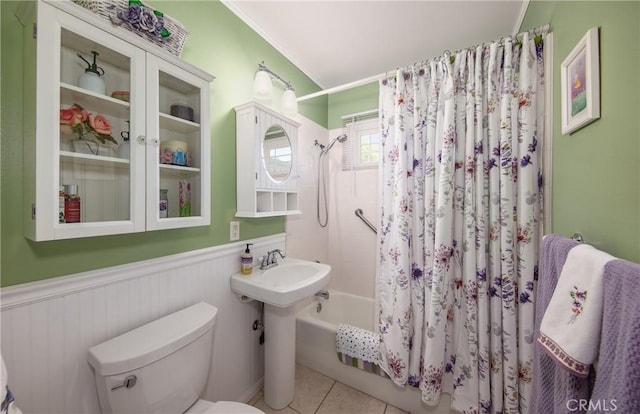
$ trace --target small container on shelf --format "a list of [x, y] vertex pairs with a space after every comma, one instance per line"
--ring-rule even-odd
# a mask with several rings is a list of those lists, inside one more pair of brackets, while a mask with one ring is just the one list
[[180, 101], [171, 105], [170, 110], [170, 115], [193, 122], [195, 120], [193, 108], [187, 106], [186, 102]]
[[65, 195], [64, 186], [59, 186], [59, 195], [58, 199], [59, 207], [59, 223], [65, 223]]
[[179, 190], [179, 217], [187, 217], [191, 216], [191, 183], [186, 180], [181, 180], [178, 182]]
[[74, 184], [64, 186], [65, 201], [64, 204], [64, 218], [66, 223], [77, 223], [81, 221], [81, 200], [79, 194], [79, 190], [78, 185]]
[[160, 189], [159, 208], [159, 218], [167, 218], [168, 216], [168, 190], [166, 189]]
[[170, 164], [184, 166], [190, 166], [190, 157], [188, 151], [188, 145], [186, 142], [177, 140], [173, 140], [169, 141], [162, 141], [160, 144], [160, 164]]
[[129, 91], [113, 91], [110, 96], [116, 99], [121, 100], [126, 102], [130, 102], [130, 96]]

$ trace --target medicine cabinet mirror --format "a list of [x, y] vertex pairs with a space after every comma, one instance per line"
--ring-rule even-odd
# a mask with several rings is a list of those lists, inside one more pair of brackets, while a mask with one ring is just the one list
[[288, 135], [282, 127], [278, 125], [272, 125], [266, 132], [263, 140], [262, 151], [262, 155], [264, 166], [270, 178], [276, 182], [281, 182], [288, 179], [292, 168], [292, 147]]
[[234, 108], [236, 112], [237, 196], [237, 208], [236, 217], [265, 217], [300, 214], [297, 186], [297, 142], [299, 123], [257, 102], [250, 102]]

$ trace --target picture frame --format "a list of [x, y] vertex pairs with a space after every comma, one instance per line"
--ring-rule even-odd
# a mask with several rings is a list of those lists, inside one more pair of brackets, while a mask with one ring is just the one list
[[562, 116], [562, 135], [570, 134], [592, 122], [600, 117], [600, 84], [599, 61], [599, 34], [598, 27], [590, 28], [561, 64], [561, 94]]

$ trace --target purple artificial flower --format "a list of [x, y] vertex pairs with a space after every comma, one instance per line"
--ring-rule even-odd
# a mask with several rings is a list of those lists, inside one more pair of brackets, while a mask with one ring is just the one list
[[145, 31], [153, 33], [155, 31], [157, 19], [155, 15], [151, 9], [144, 7], [141, 14], [140, 19], [140, 28]]
[[141, 17], [142, 11], [141, 7], [139, 5], [134, 4], [130, 5], [129, 5], [128, 9], [123, 19], [132, 24], [136, 24], [139, 23]]
[[160, 36], [164, 28], [164, 17], [159, 15], [156, 15], [156, 23], [154, 33], [156, 36]]

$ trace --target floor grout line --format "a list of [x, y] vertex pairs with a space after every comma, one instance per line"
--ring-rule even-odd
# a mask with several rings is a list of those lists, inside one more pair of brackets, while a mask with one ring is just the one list
[[315, 414], [319, 411], [326, 399], [329, 394], [334, 387], [337, 382], [337, 381], [332, 379], [333, 383], [323, 398], [321, 402], [318, 406], [314, 412], [314, 414]]

